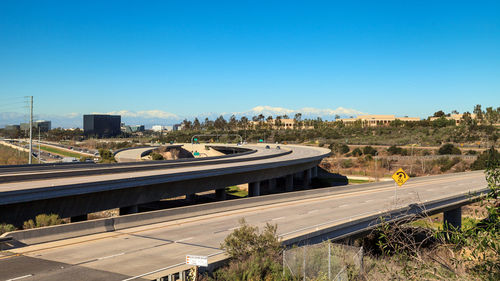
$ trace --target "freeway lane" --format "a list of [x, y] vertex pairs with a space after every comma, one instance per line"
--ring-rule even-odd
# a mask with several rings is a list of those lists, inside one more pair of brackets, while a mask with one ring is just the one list
[[35, 189], [45, 189], [52, 191], [57, 187], [63, 188], [66, 186], [99, 182], [110, 182], [120, 180], [129, 180], [135, 178], [143, 178], [159, 176], [167, 176], [172, 180], [174, 175], [185, 173], [203, 172], [205, 174], [215, 175], [217, 170], [223, 169], [225, 173], [234, 173], [235, 170], [245, 168], [254, 169], [260, 165], [276, 163], [279, 166], [285, 166], [291, 161], [315, 157], [326, 156], [330, 151], [326, 149], [296, 147], [289, 146], [293, 149], [291, 154], [283, 154], [284, 151], [275, 149], [262, 149], [262, 147], [252, 147], [258, 149], [259, 154], [256, 156], [271, 155], [277, 155], [277, 157], [253, 160], [256, 155], [251, 155], [239, 156], [249, 160], [244, 162], [234, 161], [236, 157], [232, 157], [221, 163], [213, 164], [214, 160], [200, 161], [199, 165], [186, 167], [184, 166], [177, 167], [175, 162], [172, 167], [171, 165], [162, 169], [150, 169], [143, 171], [131, 171], [124, 173], [118, 173], [91, 175], [87, 175], [59, 178], [53, 178], [34, 180], [28, 182], [9, 182], [0, 184], [0, 203], [6, 204], [16, 202], [15, 200], [9, 200], [6, 196], [15, 195], [16, 191], [39, 191]]
[[[73, 276], [85, 269], [95, 275], [108, 272], [107, 280], [123, 280], [183, 262], [186, 254], [205, 255], [212, 255], [220, 252], [219, 247], [224, 238], [238, 225], [238, 220], [244, 218], [249, 224], [262, 227], [268, 222], [278, 224], [278, 233], [285, 238], [295, 234], [312, 230], [326, 224], [332, 225], [394, 208], [394, 183], [381, 183], [355, 186], [352, 192], [341, 193], [250, 208], [126, 229], [119, 231], [92, 235], [18, 248], [10, 251], [21, 256], [7, 257], [0, 257], [0, 274], [5, 280], [25, 276], [22, 280], [65, 280], [67, 276]], [[410, 179], [403, 187], [398, 189], [398, 206], [427, 201], [482, 189], [486, 186], [483, 172], [470, 172], [448, 175]], [[17, 268], [11, 265], [17, 264], [16, 259], [29, 258], [34, 265], [29, 268]], [[64, 268], [50, 267], [51, 270], [35, 265], [38, 263], [64, 263]], [[100, 280], [92, 277], [86, 279], [81, 276], [78, 280]], [[153, 274], [147, 278], [154, 278]]]

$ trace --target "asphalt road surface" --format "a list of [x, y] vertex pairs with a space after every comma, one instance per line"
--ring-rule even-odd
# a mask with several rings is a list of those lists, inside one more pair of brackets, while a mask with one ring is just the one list
[[98, 234], [12, 249], [0, 256], [0, 280], [141, 280], [139, 276], [151, 279], [155, 274], [147, 274], [169, 266], [184, 263], [186, 254], [199, 255], [214, 255], [221, 252], [220, 244], [227, 235], [239, 225], [238, 221], [243, 217], [250, 225], [262, 227], [267, 223], [277, 224], [279, 236], [285, 237], [310, 231], [322, 226], [337, 224], [409, 204], [423, 202], [481, 189], [487, 186], [483, 172], [470, 172], [450, 175], [426, 177], [410, 179], [403, 187], [397, 189], [397, 199], [395, 200], [395, 183], [385, 183], [367, 185], [364, 189], [360, 184], [352, 191], [346, 191], [331, 195], [268, 205], [138, 227], [112, 232]]

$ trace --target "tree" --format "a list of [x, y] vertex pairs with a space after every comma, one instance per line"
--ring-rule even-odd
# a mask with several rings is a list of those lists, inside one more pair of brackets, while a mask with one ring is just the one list
[[185, 129], [188, 130], [190, 130], [192, 127], [192, 122], [186, 119], [184, 119], [182, 123], [183, 124]]
[[459, 155], [461, 154], [461, 150], [457, 147], [450, 143], [446, 144], [445, 144], [439, 148], [438, 153], [440, 155]]
[[202, 129], [201, 128], [201, 125], [198, 119], [199, 118], [195, 118], [192, 125], [193, 127], [193, 129], [198, 130]]
[[214, 122], [214, 127], [219, 130], [225, 130], [227, 125], [227, 123], [223, 116], [221, 114]]
[[476, 119], [480, 121], [480, 123], [483, 119], [483, 113], [481, 107], [480, 103], [479, 105], [478, 103], [474, 108], [473, 112], [476, 116]]
[[231, 115], [230, 120], [229, 118], [228, 126], [230, 130], [234, 130], [236, 129], [238, 124], [238, 120], [237, 120], [235, 115]]
[[436, 117], [444, 117], [446, 115], [442, 110], [438, 110], [440, 111], [435, 112], [433, 116]]

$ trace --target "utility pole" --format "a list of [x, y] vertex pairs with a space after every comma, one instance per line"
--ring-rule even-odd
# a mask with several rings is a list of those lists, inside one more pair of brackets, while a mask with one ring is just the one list
[[30, 131], [30, 135], [29, 152], [29, 164], [32, 164], [32, 140], [33, 116], [33, 96], [29, 96], [30, 108], [30, 117], [29, 121]]
[[41, 143], [40, 130], [40, 126], [38, 126], [38, 137], [39, 135], [38, 142], [38, 162], [40, 165], [41, 161]]

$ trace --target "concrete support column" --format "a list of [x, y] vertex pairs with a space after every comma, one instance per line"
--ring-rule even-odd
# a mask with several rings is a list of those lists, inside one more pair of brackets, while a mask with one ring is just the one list
[[275, 178], [271, 179], [269, 179], [268, 182], [268, 188], [270, 193], [272, 193], [276, 192], [277, 186], [277, 179]]
[[181, 281], [185, 281], [187, 280], [187, 276], [186, 271], [182, 270], [184, 271], [179, 272], [179, 280]]
[[318, 166], [314, 166], [312, 169], [312, 177], [314, 178], [318, 177]]
[[457, 208], [452, 210], [446, 211], [443, 214], [443, 223], [446, 224], [446, 223], [450, 226], [452, 226], [457, 229], [460, 230], [461, 228], [461, 207], [459, 207]]
[[306, 169], [308, 170], [303, 171], [303, 188], [306, 189], [310, 187], [311, 181], [311, 169]]
[[285, 191], [288, 192], [293, 191], [294, 183], [294, 179], [293, 174], [292, 174], [285, 176]]
[[119, 208], [119, 215], [125, 215], [138, 213], [138, 205], [133, 205], [131, 206], [123, 207]]
[[82, 215], [70, 217], [70, 222], [75, 222], [86, 221], [88, 219], [87, 214], [83, 214], [85, 215]]
[[216, 189], [215, 191], [216, 199], [220, 201], [222, 201], [226, 199], [226, 195], [225, 188], [221, 188], [223, 189]]
[[260, 182], [251, 182], [253, 183], [249, 183], [248, 191], [248, 195], [249, 197], [260, 196]]

